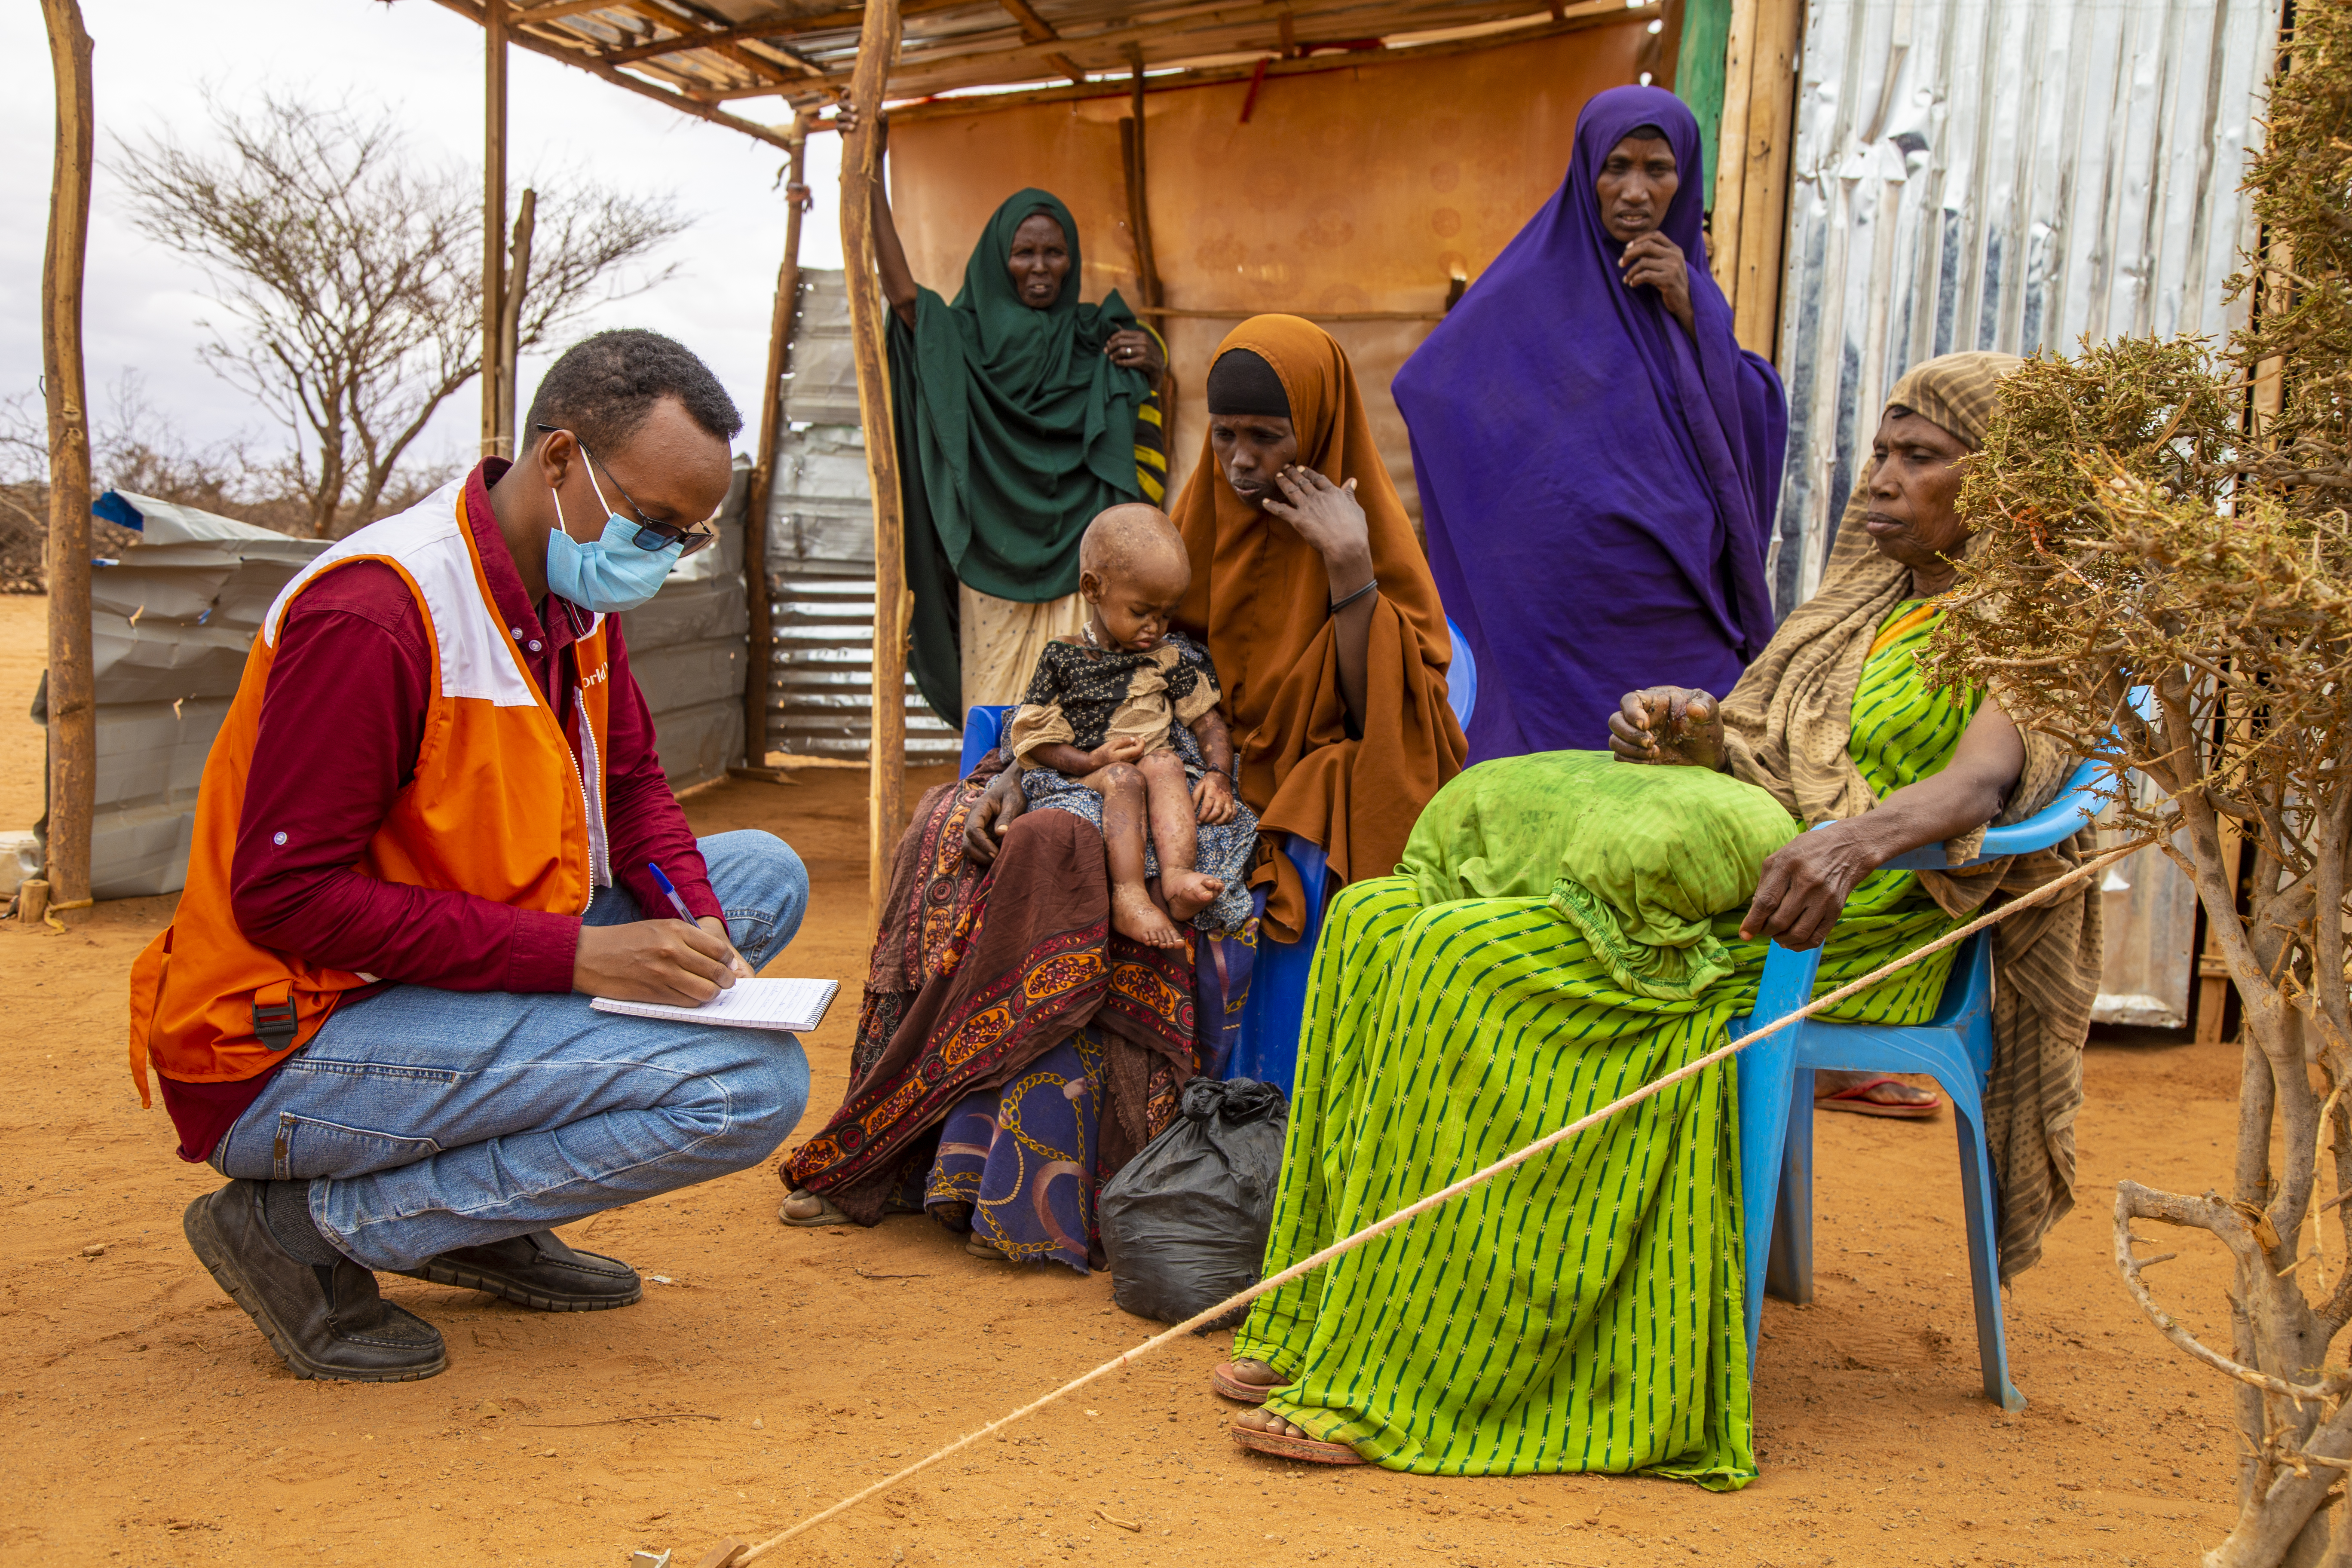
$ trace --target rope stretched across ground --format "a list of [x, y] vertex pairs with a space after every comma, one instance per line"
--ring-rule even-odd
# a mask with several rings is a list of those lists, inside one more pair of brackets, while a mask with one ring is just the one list
[[1455, 1183], [1428, 1195], [1173, 1326], [1063, 1385], [728, 1559], [730, 1568], [753, 1562], [793, 1538], [907, 1479], [968, 1446], [1126, 1366], [1381, 1235], [1549, 1150], [1671, 1086], [1733, 1055], [1748, 1046], [1850, 996], [2155, 842], [2154, 837], [2141, 837], [2093, 859], [1785, 1016], [1649, 1082], [1626, 1096], [1517, 1150]]

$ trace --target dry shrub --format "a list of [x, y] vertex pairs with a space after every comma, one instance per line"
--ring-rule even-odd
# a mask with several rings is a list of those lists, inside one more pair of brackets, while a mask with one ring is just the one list
[[[1988, 683], [2019, 721], [2156, 782], [2157, 798], [2120, 807], [2128, 825], [2156, 832], [2192, 880], [2242, 1002], [2243, 1065], [2232, 1191], [2192, 1196], [2119, 1184], [2116, 1263], [2136, 1300], [2176, 1346], [2235, 1380], [2242, 1432], [2238, 1521], [2209, 1564], [2352, 1563], [2352, 1535], [2332, 1488], [2352, 1466], [2352, 1373], [2330, 1356], [2352, 1313], [2352, 1205], [2318, 1202], [2323, 1160], [2339, 1194], [2352, 1189], [2352, 1011], [2347, 1011], [2347, 869], [2352, 858], [2352, 5], [2303, 6], [2293, 71], [2273, 81], [2267, 147], [2249, 166], [2267, 248], [2231, 286], [2257, 295], [2257, 321], [2220, 352], [2194, 340], [2090, 345], [2072, 360], [2037, 358], [2002, 384], [2002, 409], [1967, 478], [1960, 506], [1984, 541], [1961, 580], [1967, 613], [1948, 616], [1937, 653], [1944, 677]], [[2204, 1344], [2154, 1298], [2135, 1220], [2205, 1230], [2234, 1261], [2228, 1346]]]

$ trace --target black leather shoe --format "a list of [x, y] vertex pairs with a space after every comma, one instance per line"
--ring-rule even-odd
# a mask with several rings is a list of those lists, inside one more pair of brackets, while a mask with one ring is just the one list
[[436, 1375], [448, 1364], [441, 1335], [431, 1324], [380, 1297], [373, 1273], [347, 1259], [319, 1267], [296, 1259], [271, 1236], [263, 1215], [263, 1184], [240, 1179], [191, 1204], [184, 1214], [184, 1229], [193, 1249], [222, 1289], [248, 1314], [297, 1377], [341, 1381], [382, 1382], [416, 1380]]
[[632, 1304], [643, 1297], [642, 1281], [633, 1269], [616, 1259], [572, 1250], [551, 1231], [541, 1231], [483, 1246], [457, 1248], [427, 1258], [418, 1268], [400, 1272], [441, 1284], [482, 1290], [530, 1308], [550, 1311], [584, 1311], [608, 1310]]

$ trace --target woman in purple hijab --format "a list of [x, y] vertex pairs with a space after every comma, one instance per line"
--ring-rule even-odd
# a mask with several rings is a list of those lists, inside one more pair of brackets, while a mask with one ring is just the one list
[[1786, 442], [1786, 400], [1771, 365], [1736, 343], [1728, 304], [1708, 273], [1702, 228], [1704, 196], [1698, 127], [1689, 109], [1663, 89], [1626, 86], [1595, 95], [1581, 111], [1567, 180], [1399, 372], [1392, 390], [1410, 429], [1432, 567], [1448, 614], [1466, 634], [1482, 678], [1469, 739], [1471, 762], [1551, 750], [1602, 749], [1622, 693], [1664, 682], [1727, 691], [1774, 630], [1764, 563]]

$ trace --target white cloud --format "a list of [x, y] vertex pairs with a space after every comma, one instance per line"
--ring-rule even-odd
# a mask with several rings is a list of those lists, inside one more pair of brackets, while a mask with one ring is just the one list
[[[204, 89], [234, 104], [268, 89], [394, 109], [420, 155], [454, 157], [478, 170], [483, 151], [482, 37], [478, 25], [427, 0], [245, 0], [226, 8], [171, 0], [82, 0], [93, 41], [100, 167], [93, 187], [85, 313], [88, 378], [100, 399], [125, 368], [143, 374], [149, 402], [197, 443], [248, 434], [273, 447], [278, 438], [267, 415], [204, 367], [196, 353], [211, 306], [200, 271], [131, 229], [117, 184], [103, 168], [116, 141], [166, 128], [191, 139], [207, 134]], [[692, 119], [535, 54], [510, 51], [509, 112], [510, 201], [534, 170], [579, 169], [625, 191], [670, 194], [693, 224], [663, 255], [677, 271], [656, 290], [599, 309], [588, 326], [641, 325], [674, 335], [709, 361], [751, 424], [756, 420], [773, 287], [785, 227], [778, 148]], [[0, 6], [0, 58], [18, 61], [17, 90], [0, 97], [0, 145], [18, 150], [0, 170], [0, 395], [35, 386], [41, 366], [39, 300], [53, 131], [46, 38], [37, 6]], [[818, 203], [803, 224], [803, 263], [838, 267], [837, 139], [820, 135], [810, 140], [809, 179]], [[444, 407], [422, 445], [425, 457], [456, 458], [474, 450], [479, 393], [471, 385]], [[734, 105], [743, 118], [773, 122], [787, 113], [780, 99]], [[548, 360], [524, 363], [526, 394]]]

